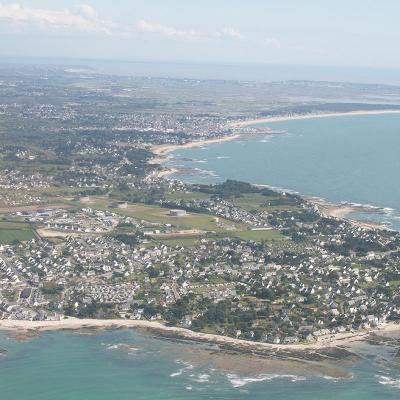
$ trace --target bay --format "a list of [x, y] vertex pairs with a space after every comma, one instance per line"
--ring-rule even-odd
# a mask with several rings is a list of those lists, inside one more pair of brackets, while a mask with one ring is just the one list
[[235, 179], [257, 184], [264, 184], [297, 192], [303, 195], [319, 197], [335, 203], [348, 202], [378, 207], [382, 209], [383, 215], [370, 214], [352, 215], [353, 218], [383, 221], [400, 230], [400, 187], [398, 183], [400, 170], [400, 114], [387, 114], [382, 115], [343, 116], [274, 122], [264, 124], [279, 134], [243, 136], [236, 140], [194, 148], [178, 149], [171, 154], [174, 158], [169, 164], [191, 172], [175, 174], [175, 178], [191, 182], [214, 183], [230, 179]]

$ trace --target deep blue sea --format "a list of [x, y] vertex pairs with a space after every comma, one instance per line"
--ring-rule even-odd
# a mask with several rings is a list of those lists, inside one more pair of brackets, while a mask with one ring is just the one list
[[382, 221], [389, 223], [396, 229], [400, 229], [400, 187], [399, 183], [400, 165], [400, 114], [349, 116], [284, 121], [265, 124], [280, 134], [243, 136], [237, 140], [187, 149], [179, 149], [173, 153], [172, 165], [188, 168], [191, 172], [175, 175], [176, 178], [192, 182], [214, 183], [230, 179], [236, 179], [258, 184], [264, 184], [280, 188], [289, 189], [304, 195], [320, 197], [333, 202], [349, 202], [380, 207], [383, 214], [373, 214], [351, 215], [355, 218]]
[[251, 368], [245, 373], [234, 372], [240, 360], [233, 358], [225, 362], [229, 369], [213, 366], [211, 356], [204, 357], [202, 345], [162, 340], [131, 330], [118, 330], [85, 334], [81, 332], [71, 333], [46, 333], [38, 337], [21, 342], [9, 337], [7, 333], [0, 333], [0, 348], [7, 350], [6, 354], [0, 357], [0, 398], [6, 400], [150, 400], [204, 399], [255, 400], [261, 399], [282, 400], [351, 400], [381, 400], [398, 399], [400, 395], [400, 370], [393, 367], [394, 349], [377, 346], [365, 346], [359, 349], [362, 358], [360, 362], [345, 367], [354, 374], [354, 379], [346, 380], [310, 376], [304, 371], [272, 373], [252, 373]]

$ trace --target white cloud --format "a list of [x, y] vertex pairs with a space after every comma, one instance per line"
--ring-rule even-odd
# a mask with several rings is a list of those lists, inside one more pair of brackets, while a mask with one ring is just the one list
[[136, 24], [136, 28], [140, 31], [145, 33], [149, 33], [156, 34], [163, 36], [171, 36], [169, 37], [178, 36], [195, 36], [196, 32], [193, 30], [187, 31], [183, 30], [170, 26], [163, 25], [158, 23], [143, 20], [139, 20]]
[[78, 6], [72, 11], [65, 9], [60, 11], [45, 9], [25, 7], [17, 3], [6, 4], [0, 3], [0, 21], [5, 21], [14, 24], [18, 24], [22, 27], [33, 26], [67, 29], [73, 29], [85, 32], [107, 34], [111, 34], [113, 29], [116, 27], [113, 23], [99, 19], [96, 12], [91, 6], [84, 4]]
[[137, 21], [135, 25], [127, 26], [116, 22], [108, 21], [101, 19], [94, 8], [87, 4], [80, 4], [70, 9], [51, 9], [27, 7], [16, 3], [5, 3], [0, 1], [0, 28], [3, 23], [3, 27], [9, 32], [17, 32], [24, 31], [31, 28], [54, 30], [70, 33], [76, 31], [94, 34], [99, 34], [114, 35], [122, 37], [133, 37], [136, 33], [141, 33], [161, 36], [169, 38], [174, 38], [211, 41], [216, 39], [227, 40], [243, 40], [244, 37], [241, 32], [231, 27], [224, 27], [214, 32], [199, 32], [194, 29], [184, 29], [142, 19]]
[[85, 4], [80, 4], [75, 7], [76, 13], [81, 15], [89, 19], [95, 20], [98, 18], [97, 13], [95, 9], [89, 5]]
[[171, 26], [163, 25], [156, 22], [151, 22], [144, 20], [139, 20], [136, 24], [136, 29], [141, 32], [146, 33], [169, 37], [180, 37], [185, 38], [200, 39], [211, 40], [217, 38], [225, 38], [238, 40], [242, 40], [244, 37], [240, 32], [232, 28], [226, 27], [219, 30], [211, 34], [203, 32], [198, 32], [194, 29], [186, 30]]
[[225, 27], [220, 30], [215, 32], [214, 35], [216, 37], [223, 38], [227, 38], [239, 40], [242, 40], [244, 37], [241, 33], [233, 28], [229, 27]]
[[276, 38], [272, 37], [266, 37], [268, 38], [264, 38], [262, 42], [265, 46], [276, 48], [278, 48], [282, 47], [282, 45], [280, 41]]

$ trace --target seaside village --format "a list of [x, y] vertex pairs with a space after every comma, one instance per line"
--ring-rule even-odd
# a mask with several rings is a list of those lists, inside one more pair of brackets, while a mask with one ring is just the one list
[[[24, 226], [26, 238], [15, 236], [14, 240], [0, 244], [0, 315], [1, 319], [44, 320], [57, 320], [67, 317], [154, 320], [199, 331], [221, 334], [243, 339], [284, 344], [318, 340], [334, 333], [376, 327], [387, 320], [400, 320], [400, 235], [393, 231], [363, 228], [347, 221], [324, 217], [317, 206], [296, 196], [233, 181], [214, 186], [198, 185], [190, 186], [178, 181], [161, 179], [151, 174], [114, 197], [110, 195], [78, 195], [68, 201], [23, 209], [15, 208], [13, 202], [1, 211], [2, 229], [9, 229], [9, 234], [16, 234], [18, 225]], [[135, 202], [128, 200], [131, 191], [135, 191]], [[24, 188], [24, 197], [30, 192], [27, 184]], [[20, 192], [19, 185], [13, 192]]]
[[[53, 67], [44, 71], [29, 70], [25, 73], [8, 70], [2, 72], [0, 112], [4, 128], [0, 133], [0, 318], [18, 320], [59, 320], [67, 317], [158, 321], [168, 325], [243, 339], [272, 343], [313, 342], [338, 332], [372, 328], [386, 322], [400, 320], [400, 233], [383, 227], [379, 228], [332, 217], [318, 204], [295, 195], [231, 180], [215, 185], [186, 184], [167, 177], [170, 172], [163, 164], [169, 147], [241, 134], [266, 133], [266, 128], [246, 128], [230, 122], [262, 116], [326, 111], [327, 105], [304, 104], [305, 94], [320, 88], [309, 83], [259, 86], [244, 82], [237, 83], [187, 80], [135, 79], [72, 74]], [[365, 96], [366, 88], [351, 86], [340, 86], [340, 96], [345, 90]], [[289, 104], [287, 99], [295, 97], [293, 93], [300, 93], [301, 102]], [[351, 111], [351, 105], [338, 105], [340, 111]], [[277, 90], [285, 92], [277, 103]], [[249, 103], [249, 90], [257, 100]], [[258, 110], [249, 115], [249, 108]]]

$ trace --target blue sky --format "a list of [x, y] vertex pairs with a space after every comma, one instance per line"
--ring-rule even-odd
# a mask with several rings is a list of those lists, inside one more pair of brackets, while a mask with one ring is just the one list
[[400, 0], [178, 0], [84, 0], [80, 1], [60, 0], [25, 0], [14, 1], [0, 0], [0, 56], [35, 57], [61, 57], [142, 60], [159, 60], [216, 63], [269, 63], [400, 68], [400, 53], [396, 50], [400, 39]]

